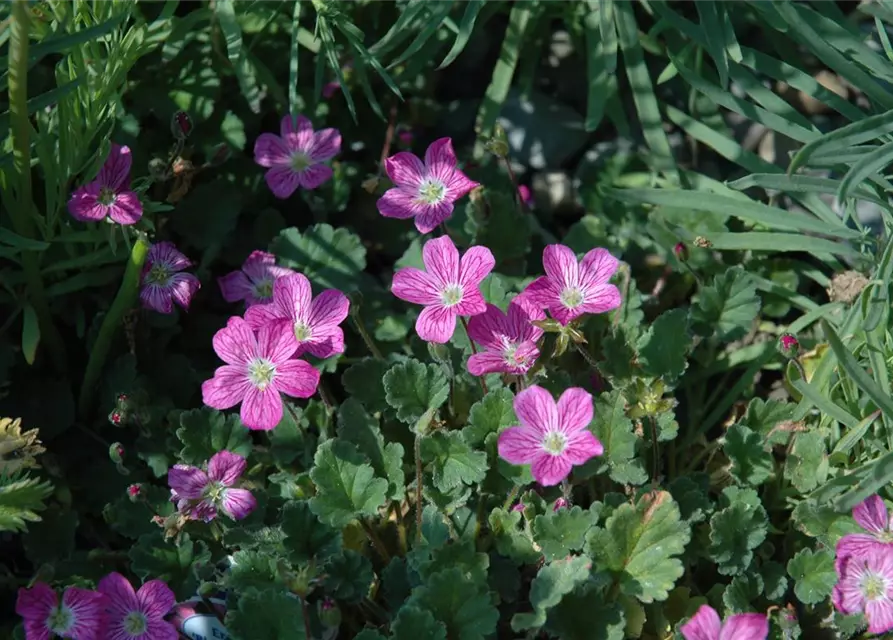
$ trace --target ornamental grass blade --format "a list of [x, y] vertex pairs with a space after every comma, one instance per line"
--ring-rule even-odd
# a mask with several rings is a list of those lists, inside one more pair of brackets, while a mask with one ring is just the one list
[[437, 68], [439, 70], [444, 68], [452, 64], [465, 48], [472, 34], [476, 21], [481, 10], [484, 6], [484, 0], [469, 0], [466, 5], [456, 38], [450, 50]]

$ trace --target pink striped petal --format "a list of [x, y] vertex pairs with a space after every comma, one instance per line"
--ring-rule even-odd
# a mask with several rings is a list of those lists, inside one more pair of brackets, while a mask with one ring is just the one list
[[271, 304], [254, 305], [246, 310], [244, 318], [246, 322], [252, 329], [257, 330], [266, 325], [284, 321], [289, 327], [293, 326], [293, 320], [276, 304], [275, 299]]
[[522, 426], [514, 426], [506, 429], [499, 433], [497, 445], [499, 456], [511, 464], [519, 465], [532, 463], [542, 453], [542, 437], [539, 432]]
[[558, 428], [567, 434], [585, 430], [593, 419], [593, 403], [592, 396], [582, 388], [574, 387], [565, 390], [560, 397], [557, 404], [558, 418]]
[[192, 298], [195, 293], [200, 287], [200, 282], [196, 276], [190, 273], [177, 273], [172, 276], [169, 285], [170, 290], [174, 301], [185, 310], [188, 310]]
[[686, 640], [718, 640], [720, 635], [722, 623], [719, 616], [716, 611], [707, 605], [702, 605], [691, 619], [679, 629]]
[[551, 316], [561, 324], [565, 326], [575, 319], [584, 314], [583, 307], [582, 305], [574, 309], [570, 309], [560, 304], [556, 304], [549, 307], [549, 312]]
[[109, 155], [99, 172], [97, 179], [100, 186], [108, 188], [112, 190], [117, 190], [128, 181], [132, 163], [132, 157], [129, 147], [112, 143]]
[[290, 114], [283, 117], [280, 124], [280, 135], [288, 149], [292, 152], [297, 151], [308, 153], [313, 146], [314, 138], [313, 127], [311, 121], [303, 115], [298, 115], [294, 118]]
[[192, 261], [179, 251], [173, 243], [168, 241], [164, 241], [152, 245], [147, 258], [147, 263], [152, 264], [159, 263], [167, 266], [173, 271], [181, 271], [192, 266]]
[[248, 516], [257, 507], [257, 502], [251, 492], [245, 489], [233, 488], [225, 490], [223, 495], [222, 504], [223, 508], [229, 517], [235, 520], [241, 520]]
[[418, 203], [415, 194], [396, 187], [386, 191], [377, 202], [377, 207], [380, 214], [386, 217], [398, 219], [407, 219], [417, 215], [424, 210], [424, 206]]
[[[893, 603], [887, 598], [882, 600], [877, 600], [867, 601], [865, 605], [865, 616], [869, 622], [868, 632], [871, 634], [883, 634], [889, 631], [893, 630]], [[740, 639], [745, 636], [739, 636]], [[726, 640], [724, 637], [720, 640]]]
[[108, 208], [108, 216], [115, 222], [122, 225], [130, 225], [134, 224], [140, 220], [143, 214], [143, 206], [136, 193], [129, 191], [121, 191], [116, 194], [114, 202]]
[[460, 258], [458, 250], [452, 240], [447, 236], [442, 236], [428, 241], [423, 245], [422, 254], [423, 262], [427, 272], [435, 283], [439, 285], [439, 289], [445, 285], [459, 283]]
[[476, 286], [470, 287], [465, 285], [462, 299], [460, 303], [453, 307], [454, 311], [457, 315], [472, 317], [485, 312], [486, 308], [486, 303], [478, 287]]
[[300, 356], [305, 353], [309, 353], [318, 358], [325, 359], [344, 352], [345, 348], [343, 331], [339, 327], [325, 326], [320, 330], [315, 332], [309, 340], [299, 342], [295, 356]]
[[545, 313], [526, 299], [516, 297], [508, 306], [506, 322], [508, 335], [519, 342], [530, 341], [535, 342], [544, 334], [543, 330], [531, 323], [535, 320], [545, 320]]
[[462, 172], [458, 169], [455, 169], [450, 178], [446, 183], [447, 190], [446, 195], [449, 200], [454, 202], [464, 196], [472, 190], [481, 184], [470, 179]]
[[154, 579], [146, 582], [141, 586], [136, 595], [139, 602], [140, 610], [151, 620], [158, 620], [164, 617], [172, 610], [176, 603], [176, 599], [172, 590], [162, 581], [158, 579]]
[[225, 486], [231, 486], [237, 482], [244, 472], [247, 466], [247, 462], [245, 458], [230, 451], [224, 450], [215, 454], [210, 459], [208, 465], [208, 477], [213, 481], [220, 482]]
[[315, 394], [320, 380], [320, 371], [303, 360], [294, 359], [283, 363], [277, 367], [275, 385], [277, 389], [288, 396], [300, 398], [309, 398]]
[[467, 250], [461, 259], [459, 275], [459, 282], [467, 287], [476, 287], [480, 284], [482, 280], [488, 276], [495, 266], [495, 260], [491, 251], [486, 246], [473, 246]]
[[493, 351], [483, 351], [472, 355], [468, 359], [466, 366], [470, 374], [477, 376], [481, 376], [492, 373], [511, 373], [510, 368], [501, 353]]
[[162, 287], [156, 284], [144, 284], [140, 292], [140, 297], [142, 304], [145, 308], [153, 310], [160, 313], [169, 314], [173, 312], [173, 304], [170, 290], [165, 287]]
[[70, 214], [77, 220], [87, 222], [94, 222], [103, 220], [108, 215], [108, 207], [99, 203], [98, 199], [100, 188], [98, 182], [94, 181], [77, 189], [72, 195], [68, 203], [68, 209]]
[[[41, 629], [45, 635], [35, 636], [33, 637], [49, 638], [49, 633], [46, 629], [46, 621], [50, 611], [58, 604], [58, 595], [47, 583], [39, 582], [29, 589], [19, 588], [15, 609], [16, 613], [25, 620], [26, 628], [30, 625]], [[33, 636], [30, 632], [27, 636], [28, 640]]]
[[406, 188], [414, 193], [425, 177], [425, 167], [419, 159], [411, 153], [407, 152], [399, 152], [385, 160], [385, 169], [390, 179], [396, 186]]
[[579, 265], [573, 251], [565, 245], [553, 244], [546, 247], [543, 254], [543, 266], [547, 276], [557, 284], [559, 291], [565, 288], [578, 286], [580, 280], [579, 275]]
[[569, 475], [572, 469], [572, 464], [568, 458], [562, 455], [556, 456], [546, 453], [542, 453], [533, 462], [531, 466], [531, 473], [536, 481], [544, 487], [557, 485]]
[[888, 512], [883, 500], [879, 495], [876, 494], [871, 496], [858, 505], [853, 510], [853, 517], [860, 526], [867, 531], [874, 533], [883, 533], [887, 531], [889, 526], [889, 521]]
[[471, 339], [478, 344], [491, 350], [499, 350], [503, 348], [502, 336], [511, 336], [505, 314], [495, 305], [487, 304], [485, 312], [474, 316], [468, 321], [468, 332]]
[[[262, 391], [256, 387], [250, 386], [242, 403], [240, 415], [242, 421], [250, 430], [273, 430], [282, 419], [283, 411], [282, 400], [278, 390], [278, 385], [271, 385]], [[279, 373], [279, 367], [276, 372]]]
[[[766, 615], [757, 613], [744, 613], [730, 616], [725, 622], [719, 635], [719, 640], [766, 640], [769, 634], [769, 623]], [[891, 618], [890, 627], [893, 628], [893, 618]]]
[[298, 184], [305, 189], [312, 190], [317, 188], [330, 179], [333, 175], [333, 171], [329, 166], [319, 164], [312, 165], [297, 174]]
[[193, 500], [202, 498], [203, 494], [209, 483], [208, 476], [200, 469], [191, 466], [178, 464], [168, 470], [168, 486], [177, 494], [180, 499]]
[[306, 322], [309, 316], [312, 300], [312, 292], [309, 280], [303, 274], [295, 273], [276, 280], [274, 284], [274, 304], [294, 322], [299, 321]]
[[261, 281], [271, 277], [275, 279], [293, 273], [290, 269], [276, 265], [276, 258], [274, 254], [258, 250], [255, 250], [247, 257], [242, 266], [241, 270], [253, 281]]
[[420, 233], [425, 234], [430, 233], [451, 216], [454, 208], [453, 203], [448, 200], [445, 200], [435, 205], [421, 205], [421, 209], [415, 218], [414, 222], [417, 229]]
[[585, 293], [584, 303], [577, 308], [578, 315], [585, 313], [595, 314], [608, 312], [619, 307], [622, 301], [620, 293], [616, 286], [612, 285], [602, 285], [588, 289]]
[[342, 140], [340, 132], [336, 129], [332, 128], [327, 128], [315, 132], [313, 138], [313, 143], [308, 155], [315, 162], [320, 162], [328, 160], [340, 153], [341, 149]]
[[453, 148], [451, 138], [445, 137], [432, 142], [427, 149], [425, 155], [425, 167], [429, 176], [433, 177], [446, 184], [451, 178], [457, 164], [457, 159]]
[[584, 463], [593, 457], [603, 455], [604, 451], [603, 445], [588, 429], [571, 433], [568, 438], [567, 448], [564, 454], [573, 465], [579, 465]]
[[107, 596], [107, 609], [117, 618], [122, 618], [132, 611], [139, 609], [140, 605], [137, 594], [132, 585], [124, 576], [116, 572], [112, 572], [101, 579], [97, 586], [97, 591]]
[[[180, 640], [181, 637], [179, 632], [173, 624], [162, 619], [155, 618], [148, 621], [147, 629], [145, 633], [145, 638], [155, 640]], [[120, 640], [117, 638], [110, 638], [107, 640]], [[128, 637], [122, 640], [130, 640]]]
[[232, 365], [246, 364], [258, 355], [257, 340], [249, 324], [241, 318], [235, 316], [228, 319], [226, 326], [216, 332], [212, 339], [212, 345], [217, 355], [226, 363]]
[[432, 305], [424, 307], [417, 320], [415, 325], [417, 333], [423, 341], [443, 344], [449, 342], [455, 330], [456, 320], [455, 309]]
[[340, 325], [346, 318], [349, 312], [349, 301], [346, 295], [339, 290], [329, 289], [324, 291], [311, 302], [308, 318], [308, 324], [315, 330], [320, 328]]
[[437, 284], [429, 274], [421, 270], [411, 267], [405, 267], [394, 274], [391, 291], [397, 298], [409, 302], [422, 305], [437, 304], [441, 302], [440, 294]]
[[272, 193], [278, 198], [285, 199], [291, 196], [298, 187], [300, 182], [298, 175], [290, 166], [284, 165], [280, 165], [270, 168], [265, 174], [265, 180]]
[[63, 594], [62, 600], [64, 605], [70, 610], [74, 618], [74, 626], [67, 632], [74, 638], [81, 640], [98, 640], [102, 637], [106, 621], [105, 606], [106, 598], [103, 594], [90, 590], [77, 587], [68, 587]]
[[230, 409], [241, 402], [251, 387], [244, 365], [226, 365], [218, 368], [212, 378], [202, 383], [202, 397], [204, 405], [220, 410]]
[[607, 284], [618, 268], [620, 262], [610, 252], [603, 248], [597, 248], [586, 253], [581, 262], [579, 267], [581, 284], [590, 286]]
[[254, 288], [249, 278], [241, 269], [230, 273], [222, 277], [218, 278], [218, 283], [222, 296], [226, 301], [231, 303], [250, 299], [254, 294]]
[[290, 152], [284, 140], [278, 136], [270, 133], [262, 133], [256, 140], [254, 148], [254, 159], [257, 164], [263, 167], [268, 168], [280, 165], [289, 165]]
[[545, 276], [541, 276], [529, 284], [518, 297], [525, 301], [531, 305], [540, 309], [546, 309], [553, 305], [558, 303], [560, 293], [555, 283]]
[[292, 327], [285, 322], [279, 321], [261, 327], [258, 331], [257, 341], [258, 347], [257, 354], [261, 357], [267, 359], [277, 367], [292, 357], [297, 349], [297, 344]]
[[522, 425], [537, 431], [541, 434], [556, 430], [558, 426], [559, 416], [556, 404], [551, 394], [543, 388], [537, 385], [532, 385], [517, 395], [514, 400], [514, 406], [515, 412]]

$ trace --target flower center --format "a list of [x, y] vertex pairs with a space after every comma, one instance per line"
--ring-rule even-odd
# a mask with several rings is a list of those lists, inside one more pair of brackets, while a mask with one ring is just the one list
[[116, 197], [116, 193], [112, 190], [108, 188], [104, 187], [100, 189], [98, 197], [98, 201], [101, 205], [105, 206], [109, 206], [115, 203]]
[[884, 599], [887, 592], [887, 582], [884, 577], [878, 574], [870, 572], [866, 572], [861, 583], [861, 590], [864, 596], [867, 601], [874, 601]]
[[562, 432], [556, 431], [551, 431], [543, 437], [542, 445], [543, 449], [548, 453], [556, 456], [561, 455], [567, 446], [567, 438]]
[[305, 152], [294, 152], [291, 157], [291, 166], [294, 171], [300, 173], [307, 169], [312, 163], [310, 158]]
[[276, 368], [272, 363], [267, 360], [259, 357], [250, 363], [248, 369], [249, 378], [252, 384], [262, 391], [275, 379]]
[[887, 530], [883, 532], [875, 534], [876, 538], [880, 541], [885, 543], [889, 543], [893, 542], [893, 531]]
[[273, 292], [273, 283], [269, 280], [263, 280], [255, 284], [254, 289], [254, 295], [256, 298], [266, 300], [272, 298]]
[[222, 483], [211, 481], [205, 490], [204, 495], [207, 500], [215, 504], [219, 504], [223, 500], [226, 488]]
[[451, 307], [457, 305], [462, 301], [464, 292], [462, 286], [457, 284], [451, 284], [446, 286], [445, 286], [441, 292], [442, 303], [447, 307]]
[[312, 331], [311, 327], [307, 324], [302, 322], [296, 322], [294, 325], [294, 334], [296, 339], [300, 342], [306, 341], [310, 339], [312, 335]]
[[162, 286], [166, 286], [168, 283], [172, 275], [169, 269], [164, 265], [160, 263], [155, 263], [150, 268], [146, 276], [145, 281], [149, 284], [154, 284]]
[[446, 192], [446, 187], [442, 182], [431, 179], [427, 179], [419, 186], [418, 198], [423, 204], [434, 205], [439, 203], [445, 198]]
[[519, 344], [507, 342], [504, 348], [503, 353], [503, 357], [506, 363], [510, 366], [516, 367], [525, 365], [526, 359], [522, 356], [519, 357], [517, 353]]
[[134, 637], [139, 636], [145, 633], [148, 625], [146, 616], [142, 613], [138, 611], [132, 611], [124, 618], [124, 628], [127, 633]]
[[578, 287], [570, 287], [563, 290], [560, 295], [560, 300], [563, 306], [569, 309], [574, 309], [580, 306], [584, 300], [583, 292]]
[[75, 622], [73, 612], [68, 608], [63, 605], [59, 605], [51, 610], [46, 622], [47, 628], [52, 632], [60, 635], [67, 632], [73, 627]]

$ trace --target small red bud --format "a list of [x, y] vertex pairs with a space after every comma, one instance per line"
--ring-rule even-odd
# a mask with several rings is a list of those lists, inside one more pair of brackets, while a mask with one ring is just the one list
[[528, 186], [524, 185], [520, 185], [518, 188], [518, 192], [521, 200], [524, 204], [528, 206], [532, 206], [533, 198], [532, 192]]
[[120, 411], [115, 410], [111, 412], [109, 416], [109, 420], [112, 424], [117, 426], [121, 424], [123, 420], [123, 417]]
[[129, 498], [133, 501], [136, 501], [143, 496], [142, 495], [143, 490], [142, 485], [137, 483], [138, 484], [132, 484], [127, 487], [127, 493]]
[[673, 250], [676, 258], [681, 262], [687, 262], [689, 258], [689, 251], [687, 247], [684, 243], [680, 242], [675, 245]]
[[414, 138], [414, 134], [412, 130], [406, 129], [398, 133], [398, 139], [401, 145], [405, 147], [409, 147], [413, 144]]
[[553, 507], [553, 511], [557, 511], [568, 506], [568, 503], [566, 499], [560, 496], [555, 502]]
[[117, 401], [120, 403], [124, 403], [128, 401], [129, 397], [126, 393], [122, 393], [117, 396]]
[[523, 512], [525, 508], [524, 504], [519, 502], [513, 506], [511, 510], [514, 512]]
[[122, 463], [125, 454], [125, 450], [122, 444], [116, 442], [112, 444], [109, 448], [109, 456], [112, 461], [117, 464]]
[[799, 343], [797, 339], [793, 334], [785, 333], [779, 338], [779, 347], [782, 354], [790, 358], [794, 358], [797, 357], [799, 350]]
[[171, 130], [174, 137], [180, 140], [185, 140], [191, 133], [194, 127], [192, 118], [186, 111], [178, 111], [173, 115], [171, 123]]

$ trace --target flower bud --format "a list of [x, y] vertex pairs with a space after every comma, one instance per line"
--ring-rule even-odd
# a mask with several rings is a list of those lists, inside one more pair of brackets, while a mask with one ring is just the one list
[[119, 426], [123, 423], [124, 419], [122, 412], [116, 409], [111, 412], [108, 417], [109, 422], [115, 426]]
[[179, 140], [184, 140], [190, 135], [194, 128], [193, 120], [187, 112], [183, 111], [178, 111], [172, 116], [171, 125], [171, 130], [174, 137]]
[[414, 141], [414, 134], [412, 130], [407, 128], [400, 131], [397, 135], [398, 140], [400, 145], [404, 147], [411, 147]]
[[508, 156], [509, 151], [509, 147], [505, 131], [501, 125], [497, 123], [494, 127], [493, 137], [485, 141], [484, 146], [489, 152], [499, 157], [504, 158]]
[[677, 260], [684, 263], [688, 261], [690, 256], [688, 248], [684, 243], [680, 242], [674, 246], [673, 252]]
[[533, 206], [533, 197], [532, 193], [530, 189], [527, 185], [519, 185], [518, 188], [518, 193], [521, 200], [526, 206], [531, 207]]
[[327, 628], [336, 628], [340, 626], [342, 617], [340, 610], [333, 599], [326, 597], [320, 602], [318, 611], [320, 620]]
[[109, 456], [112, 462], [119, 464], [123, 462], [125, 451], [124, 447], [120, 443], [116, 442], [109, 447]]
[[523, 512], [525, 508], [524, 504], [520, 502], [518, 502], [512, 507], [511, 511], [516, 512]]
[[790, 333], [785, 333], [779, 338], [778, 347], [779, 351], [787, 358], [796, 358], [799, 354], [799, 343], [796, 337]]
[[201, 582], [197, 590], [198, 595], [204, 599], [209, 598], [216, 595], [221, 591], [218, 585], [212, 582]]
[[567, 508], [569, 502], [563, 497], [559, 497], [555, 502], [553, 507], [553, 511], [556, 512], [563, 508]]
[[128, 486], [127, 491], [128, 498], [133, 502], [138, 502], [142, 499], [143, 495], [143, 487], [140, 483], [136, 483]]

